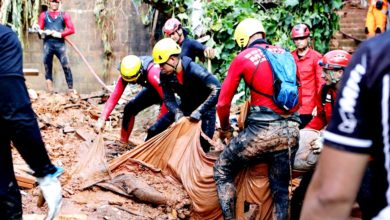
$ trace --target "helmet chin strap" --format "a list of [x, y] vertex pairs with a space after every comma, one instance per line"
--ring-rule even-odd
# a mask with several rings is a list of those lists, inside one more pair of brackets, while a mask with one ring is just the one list
[[174, 71], [176, 72], [177, 67], [179, 63], [178, 61], [177, 64], [174, 66], [168, 63], [164, 63], [167, 65], [173, 68]]
[[[178, 28], [175, 32], [177, 33], [179, 37], [179, 41], [177, 42], [179, 45], [183, 42], [179, 42], [181, 41], [182, 34], [183, 36], [183, 30], [181, 34], [180, 34], [178, 30], [179, 30]], [[184, 38], [183, 39], [184, 41]]]
[[330, 71], [329, 74], [331, 78], [333, 84], [336, 84], [339, 80], [340, 82], [340, 78], [338, 79], [336, 79], [334, 75], [334, 71]]
[[309, 47], [309, 44], [308, 44], [304, 47], [305, 48], [299, 49], [297, 50], [304, 52], [302, 51], [306, 51]]

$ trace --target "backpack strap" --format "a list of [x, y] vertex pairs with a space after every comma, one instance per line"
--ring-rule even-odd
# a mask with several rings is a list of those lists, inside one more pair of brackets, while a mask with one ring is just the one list
[[[260, 61], [259, 61], [252, 75], [251, 80], [248, 86], [250, 89], [259, 94], [267, 97], [273, 99], [273, 95], [270, 95], [259, 91], [252, 86], [253, 84], [254, 79], [260, 63]], [[265, 52], [264, 53], [265, 48], [258, 46], [252, 46], [253, 48], [257, 48], [261, 50], [266, 59], [268, 60], [268, 59]]]
[[326, 103], [326, 101], [327, 95], [330, 94], [331, 98], [331, 104], [333, 107], [334, 101], [335, 101], [332, 93], [329, 93], [330, 89], [331, 89], [331, 85], [324, 85], [321, 92], [321, 103], [324, 107]]

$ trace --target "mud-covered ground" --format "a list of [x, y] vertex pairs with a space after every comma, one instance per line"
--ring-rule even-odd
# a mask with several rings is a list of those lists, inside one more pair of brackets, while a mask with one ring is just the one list
[[[78, 162], [86, 159], [86, 155], [92, 143], [96, 136], [93, 127], [103, 107], [102, 100], [107, 98], [103, 91], [95, 94], [81, 95], [50, 94], [38, 90], [36, 97], [33, 93], [33, 108], [36, 113], [46, 148], [54, 164], [64, 168], [66, 172], [60, 177], [64, 197], [63, 204], [60, 214], [65, 219], [119, 219], [187, 219], [190, 214], [190, 199], [180, 184], [164, 177], [162, 174], [156, 174], [141, 166], [135, 166], [130, 172], [142, 181], [173, 200], [170, 205], [162, 205], [150, 204], [138, 201], [130, 196], [126, 197], [109, 191], [97, 186], [93, 186], [84, 190], [80, 190], [80, 185], [75, 177], [78, 173], [73, 173]], [[130, 141], [135, 144], [124, 145], [118, 142], [119, 138], [119, 131], [123, 105], [119, 104], [112, 113], [103, 134], [105, 145], [107, 163], [132, 148], [137, 144], [142, 143], [145, 136], [145, 131], [154, 121], [158, 112], [158, 106], [154, 106], [140, 113], [136, 118], [135, 126]], [[42, 219], [31, 214], [44, 215], [47, 211], [46, 204], [41, 208], [37, 207], [39, 189], [35, 187], [31, 189], [22, 189], [23, 209], [26, 219]], [[15, 149], [14, 153], [14, 165], [17, 173], [24, 175], [30, 171]], [[123, 97], [131, 97], [131, 93]], [[69, 218], [70, 214], [74, 218]]]

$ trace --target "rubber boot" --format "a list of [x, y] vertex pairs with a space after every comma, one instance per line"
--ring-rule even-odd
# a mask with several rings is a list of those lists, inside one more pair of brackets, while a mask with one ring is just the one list
[[128, 124], [127, 129], [122, 126], [120, 134], [120, 142], [124, 143], [128, 143], [129, 137], [132, 131], [134, 124], [135, 117], [133, 116], [131, 116], [129, 121]]
[[46, 80], [46, 84], [47, 92], [51, 94], [54, 93], [53, 82], [50, 80]]

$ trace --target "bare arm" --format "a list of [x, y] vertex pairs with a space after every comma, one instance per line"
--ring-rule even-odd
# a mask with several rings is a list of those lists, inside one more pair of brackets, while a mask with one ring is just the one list
[[329, 147], [325, 145], [318, 162], [315, 173], [306, 194], [301, 215], [301, 220], [312, 220], [319, 219], [324, 220], [345, 219], [349, 219], [350, 212], [360, 185], [368, 160], [369, 156], [365, 154], [360, 154], [343, 151]]

